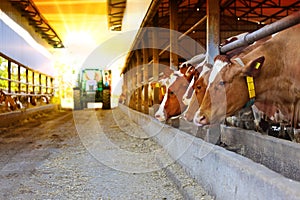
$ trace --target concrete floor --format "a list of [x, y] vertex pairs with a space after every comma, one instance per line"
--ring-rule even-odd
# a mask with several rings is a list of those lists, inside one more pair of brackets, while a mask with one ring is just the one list
[[[153, 152], [160, 152], [160, 147], [150, 138], [134, 123], [129, 120], [120, 109], [116, 108], [111, 110], [101, 110], [68, 111], [64, 110], [41, 113], [35, 117], [20, 121], [13, 126], [0, 128], [0, 199], [132, 199], [212, 199], [202, 188], [186, 175], [180, 167], [173, 162], [166, 168], [162, 168], [151, 156]], [[170, 173], [181, 178], [181, 186], [175, 184], [174, 179], [170, 178]], [[184, 192], [183, 188], [189, 188], [190, 193]]]

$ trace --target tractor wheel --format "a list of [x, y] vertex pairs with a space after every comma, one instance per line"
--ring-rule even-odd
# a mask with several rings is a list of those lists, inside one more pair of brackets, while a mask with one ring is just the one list
[[102, 109], [110, 109], [111, 107], [111, 103], [110, 96], [111, 98], [110, 89], [104, 89], [103, 92], [103, 102]]

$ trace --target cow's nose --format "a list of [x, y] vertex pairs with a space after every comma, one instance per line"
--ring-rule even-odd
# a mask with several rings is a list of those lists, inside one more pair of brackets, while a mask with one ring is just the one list
[[160, 115], [155, 115], [155, 118], [160, 118]]
[[183, 116], [186, 121], [192, 121], [193, 119], [189, 114], [185, 113], [184, 112]]

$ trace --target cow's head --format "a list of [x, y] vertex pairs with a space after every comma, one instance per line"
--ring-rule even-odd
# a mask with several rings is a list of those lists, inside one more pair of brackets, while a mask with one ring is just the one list
[[187, 72], [186, 74], [189, 74], [192, 79], [182, 99], [183, 103], [187, 106], [189, 105], [192, 97], [192, 95], [194, 91], [194, 86], [197, 79], [198, 81], [199, 76], [205, 72], [209, 66], [211, 64], [208, 64], [206, 60], [204, 60], [199, 64], [194, 69]]
[[188, 86], [194, 75], [196, 70], [194, 69], [196, 68], [191, 65], [186, 65], [182, 67], [181, 66], [180, 70], [173, 74], [173, 76], [171, 79], [170, 84], [167, 88], [167, 91], [158, 110], [155, 115], [155, 116], [159, 121], [163, 121], [167, 120], [171, 117], [180, 115], [185, 109], [186, 107], [182, 101], [182, 98], [187, 89]]
[[194, 122], [198, 125], [203, 125], [211, 123], [217, 123], [222, 121], [227, 116], [233, 115], [237, 111], [241, 109], [249, 100], [248, 89], [246, 80], [245, 76], [250, 76], [254, 77], [254, 79], [258, 76], [265, 59], [264, 56], [249, 60], [241, 58], [242, 59], [235, 59], [230, 61], [220, 55], [215, 61], [212, 71], [209, 78], [208, 86], [202, 101], [200, 108], [195, 115]]
[[206, 64], [203, 68], [203, 70], [198, 77], [198, 78], [193, 85], [192, 90], [193, 88], [193, 92], [189, 103], [184, 115], [185, 120], [190, 121], [192, 121], [194, 116], [196, 112], [199, 108], [202, 102], [208, 84], [208, 80], [211, 70], [212, 66], [209, 65], [211, 64]]

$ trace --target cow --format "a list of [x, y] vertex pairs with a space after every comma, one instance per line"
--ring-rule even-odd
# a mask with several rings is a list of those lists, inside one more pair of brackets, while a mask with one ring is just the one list
[[205, 64], [204, 65], [202, 71], [195, 82], [192, 86], [192, 90], [193, 92], [186, 110], [185, 111], [183, 115], [183, 118], [187, 121], [192, 121], [197, 110], [200, 106], [206, 90], [208, 83], [208, 79], [211, 71], [212, 65], [208, 63], [207, 63]]
[[[196, 81], [199, 77], [201, 72], [202, 73], [203, 72], [203, 68], [206, 63], [207, 63], [207, 59], [205, 57], [202, 62], [196, 66], [196, 69], [195, 74], [194, 74], [192, 79], [187, 89], [182, 98], [183, 103], [187, 106], [190, 104], [191, 98], [194, 90], [194, 86]], [[205, 56], [205, 54], [201, 54], [200, 56]]]
[[168, 88], [167, 86], [167, 92], [158, 110], [155, 114], [155, 118], [159, 120], [160, 121], [167, 121], [169, 118], [180, 115], [186, 108], [187, 106], [183, 103], [182, 98], [187, 89], [195, 74], [199, 73], [194, 66], [187, 62], [184, 62], [180, 67], [179, 71], [175, 72], [171, 80]]
[[[223, 121], [226, 116], [230, 116], [245, 106], [254, 101], [269, 105], [274, 105], [284, 116], [291, 124], [295, 128], [299, 128], [300, 110], [300, 57], [298, 56], [300, 52], [300, 24], [299, 24], [271, 36], [271, 38], [263, 42], [259, 46], [244, 54], [226, 61], [218, 60], [214, 63], [213, 70], [210, 75], [207, 89], [201, 105], [194, 118], [194, 122], [200, 126]], [[223, 100], [225, 95], [226, 101]]]
[[11, 96], [12, 95], [7, 94], [2, 90], [0, 90], [0, 103], [4, 102], [7, 109], [7, 110], [11, 109], [9, 110], [13, 111], [17, 109], [17, 105], [14, 100]]

